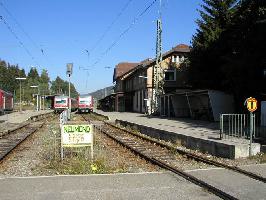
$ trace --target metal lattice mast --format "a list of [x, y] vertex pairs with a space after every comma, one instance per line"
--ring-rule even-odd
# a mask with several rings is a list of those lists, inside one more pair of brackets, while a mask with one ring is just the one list
[[[162, 29], [161, 10], [160, 13], [160, 17], [157, 21], [157, 28], [156, 47], [156, 63], [153, 67], [153, 83], [152, 102], [152, 114], [157, 114], [159, 113], [160, 105], [160, 96], [162, 95], [163, 91], [163, 71], [161, 66], [162, 58]], [[161, 0], [160, 2], [160, 8], [161, 6]]]

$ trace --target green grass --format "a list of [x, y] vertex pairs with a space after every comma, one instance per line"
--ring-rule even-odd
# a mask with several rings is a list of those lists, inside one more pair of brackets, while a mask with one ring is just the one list
[[90, 157], [90, 147], [84, 147], [80, 149], [74, 148], [65, 148], [64, 158], [65, 159], [61, 160], [60, 153], [60, 135], [59, 130], [56, 125], [50, 125], [49, 133], [43, 139], [44, 148], [43, 155], [44, 160], [41, 171], [49, 171], [55, 174], [96, 174], [111, 173], [126, 172], [126, 166], [122, 163], [116, 162], [112, 162], [106, 152], [101, 145], [99, 141], [96, 140], [94, 144], [94, 157], [93, 161]]

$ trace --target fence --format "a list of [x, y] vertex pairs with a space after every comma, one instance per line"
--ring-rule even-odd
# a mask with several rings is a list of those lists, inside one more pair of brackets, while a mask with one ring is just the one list
[[60, 129], [61, 127], [61, 126], [67, 122], [68, 118], [68, 110], [64, 110], [60, 115]]
[[[225, 139], [228, 138], [233, 137], [244, 138], [248, 139], [250, 136], [250, 115], [246, 114], [221, 114], [220, 117], [220, 137]], [[257, 117], [254, 113], [252, 117], [253, 133], [253, 138], [266, 138], [266, 129], [265, 124], [266, 116]]]

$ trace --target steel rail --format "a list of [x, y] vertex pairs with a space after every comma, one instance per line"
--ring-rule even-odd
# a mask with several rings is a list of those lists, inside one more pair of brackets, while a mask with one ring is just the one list
[[105, 121], [102, 121], [108, 125], [118, 129], [142, 138], [143, 139], [149, 141], [151, 141], [163, 147], [167, 148], [171, 150], [174, 150], [183, 155], [185, 155], [190, 158], [194, 159], [194, 160], [203, 162], [207, 164], [213, 165], [219, 167], [225, 168], [239, 173], [247, 176], [256, 180], [266, 183], [266, 178], [263, 177], [256, 174], [242, 169], [238, 167], [234, 166], [227, 165], [223, 163], [217, 161], [211, 160], [202, 156], [197, 155], [177, 148], [164, 143], [152, 138], [131, 132], [129, 131], [116, 126]]
[[[127, 143], [118, 138], [113, 134], [111, 134], [96, 126], [95, 127], [96, 129], [102, 132], [112, 139], [114, 140], [121, 145], [126, 148], [148, 161], [160, 167], [168, 170], [176, 174], [193, 183], [201, 187], [206, 189], [208, 191], [221, 198], [227, 200], [237, 200], [237, 198], [213, 186], [195, 177], [166, 163], [156, 158], [146, 155], [132, 146], [125, 144]], [[126, 131], [126, 133], [132, 135], [131, 132]], [[82, 115], [83, 118], [87, 121], [89, 120], [87, 119]], [[120, 129], [124, 132], [126, 130]], [[106, 125], [110, 125], [107, 122]], [[114, 128], [118, 128], [113, 126], [112, 126]]]
[[[44, 123], [43, 123], [37, 127], [29, 127], [33, 130], [28, 131], [30, 132], [26, 134], [21, 137], [15, 139], [11, 139], [8, 143], [7, 141], [8, 146], [5, 146], [6, 150], [1, 156], [0, 154], [0, 161], [4, 160], [4, 158], [8, 155], [22, 143], [29, 137], [34, 133], [43, 127]], [[19, 131], [21, 128], [18, 129], [11, 132]], [[22, 128], [27, 128], [27, 127], [29, 124], [25, 126]], [[1, 148], [1, 143], [0, 146]]]
[[[148, 161], [172, 172], [179, 175], [189, 181], [203, 188], [221, 198], [227, 200], [236, 200], [238, 199], [229, 194], [219, 189], [214, 187], [203, 181], [185, 172], [175, 168], [168, 164], [153, 157], [150, 157], [146, 155], [134, 148], [126, 144], [122, 141], [111, 134], [108, 133], [102, 130], [101, 129], [102, 132], [126, 148], [130, 150], [141, 157]], [[97, 128], [98, 127], [95, 127], [99, 130], [101, 130]]]
[[177, 148], [164, 143], [146, 136], [146, 137], [142, 135], [134, 133], [116, 126], [105, 121], [103, 122], [110, 126], [111, 126], [120, 130], [139, 137], [145, 140], [156, 143], [157, 144], [168, 149], [177, 151], [179, 153], [195, 160], [198, 161], [204, 162], [204, 163], [228, 169], [242, 174], [259, 181], [266, 183], [266, 178], [263, 177], [251, 172], [247, 171], [235, 166], [225, 165], [227, 164], [222, 163], [212, 160], [206, 158], [202, 156], [197, 155]]
[[[0, 162], [2, 162], [7, 156], [8, 155], [21, 144], [28, 138], [37, 131], [43, 127], [44, 123], [38, 124], [39, 122], [37, 122], [46, 119], [48, 119], [43, 117], [47, 115], [48, 115], [48, 118], [55, 118], [57, 116], [50, 116], [50, 113], [46, 114], [44, 114], [36, 116], [31, 117], [34, 118], [38, 117], [36, 118], [38, 119], [33, 122], [36, 123], [37, 123], [37, 126], [35, 127], [31, 127], [31, 122], [30, 121], [12, 130], [8, 130], [7, 133], [0, 138], [0, 149], [3, 145], [5, 149], [1, 151], [0, 158]], [[5, 144], [1, 144], [1, 139], [3, 139], [8, 140], [9, 134], [13, 134], [9, 136], [11, 137], [16, 133], [13, 132], [22, 131], [23, 128], [27, 128], [27, 127], [31, 129], [28, 133], [25, 134], [26, 130], [25, 131], [21, 133], [20, 137], [11, 139], [9, 137], [10, 141], [7, 141], [3, 143]], [[41, 117], [43, 118], [38, 118]]]

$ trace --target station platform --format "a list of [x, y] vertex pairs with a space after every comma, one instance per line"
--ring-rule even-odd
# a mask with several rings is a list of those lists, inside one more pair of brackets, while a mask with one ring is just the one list
[[31, 122], [29, 121], [34, 120], [41, 116], [43, 116], [50, 113], [53, 113], [53, 110], [42, 110], [38, 111], [32, 110], [27, 110], [19, 112], [14, 112], [7, 114], [1, 115], [0, 118], [0, 136], [2, 136], [6, 133], [13, 130], [23, 126]]
[[[101, 110], [93, 110], [97, 113], [108, 117], [109, 120], [123, 126], [129, 126], [132, 128], [137, 130], [143, 134], [159, 139], [179, 144], [181, 143], [184, 146], [190, 149], [198, 150], [205, 153], [208, 153], [215, 156], [233, 159], [238, 158], [245, 157], [249, 157], [249, 140], [244, 139], [240, 138], [220, 139], [219, 123], [187, 119], [173, 118], [164, 118], [152, 116], [151, 117], [144, 114], [139, 113], [123, 112], [105, 112]], [[252, 154], [254, 155], [260, 152], [260, 144], [256, 143], [252, 143]]]

